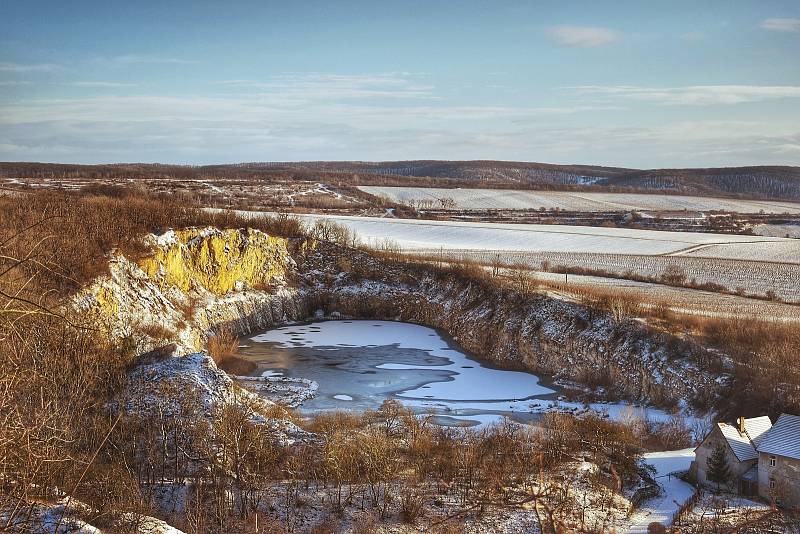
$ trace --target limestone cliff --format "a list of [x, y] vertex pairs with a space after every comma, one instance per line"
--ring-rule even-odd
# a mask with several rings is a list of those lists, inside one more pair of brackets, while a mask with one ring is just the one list
[[270, 427], [277, 442], [288, 444], [314, 438], [289, 422], [264, 416], [272, 403], [240, 386], [218, 368], [211, 358], [203, 352], [206, 341], [215, 329], [224, 325], [239, 333], [298, 318], [302, 314], [298, 292], [288, 284], [296, 272], [296, 265], [288, 249], [289, 242], [252, 229], [224, 230], [207, 228], [170, 231], [160, 236], [147, 236], [152, 251], [146, 257], [134, 259], [116, 255], [110, 260], [109, 274], [98, 279], [74, 298], [73, 307], [140, 361], [128, 373], [126, 386], [113, 405], [122, 407], [127, 413], [145, 416], [149, 414], [176, 411], [171, 407], [193, 402], [192, 410], [201, 417], [212, 418], [226, 405], [235, 405], [247, 411], [252, 422]]
[[150, 237], [155, 246], [152, 254], [138, 261], [138, 265], [147, 276], [156, 281], [159, 287], [167, 289], [176, 288], [186, 293], [193, 291], [204, 292], [218, 296], [251, 288], [256, 289], [285, 284], [287, 274], [295, 265], [288, 252], [286, 239], [270, 236], [260, 231], [251, 229], [223, 230], [208, 228], [200, 230], [194, 229], [171, 231], [159, 237]]
[[206, 228], [170, 231], [160, 236], [147, 236], [152, 251], [148, 256], [133, 260], [116, 254], [110, 261], [110, 274], [99, 279], [76, 297], [75, 307], [105, 329], [112, 338], [133, 343], [132, 350], [140, 353], [171, 343], [176, 343], [178, 355], [201, 351], [210, 330], [220, 324], [230, 324], [239, 332], [297, 318], [299, 314], [297, 292], [289, 286], [289, 281], [296, 273], [296, 265], [288, 249], [288, 239], [270, 236], [253, 229], [225, 230]]

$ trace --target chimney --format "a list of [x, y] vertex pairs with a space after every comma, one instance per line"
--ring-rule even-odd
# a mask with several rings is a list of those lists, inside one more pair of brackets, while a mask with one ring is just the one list
[[738, 426], [738, 430], [741, 435], [745, 435], [745, 418], [740, 416], [737, 420]]

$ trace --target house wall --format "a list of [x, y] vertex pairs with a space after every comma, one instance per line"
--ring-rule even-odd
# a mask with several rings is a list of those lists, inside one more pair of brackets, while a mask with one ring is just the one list
[[[726, 454], [726, 459], [730, 470], [731, 476], [727, 489], [733, 492], [738, 492], [738, 479], [754, 465], [756, 464], [756, 460], [740, 462], [728, 445], [719, 427], [715, 427], [712, 431], [695, 451], [696, 476], [698, 484], [716, 488], [717, 484], [708, 480], [707, 476], [708, 466], [708, 461], [718, 444], [721, 443], [725, 446]], [[725, 488], [725, 485], [720, 485], [720, 489]]]
[[[770, 467], [770, 454], [760, 453], [759, 458], [759, 495], [768, 499], [776, 499], [783, 506], [791, 508], [800, 507], [800, 460], [775, 455], [776, 467]], [[775, 479], [776, 485], [774, 490], [770, 487], [770, 479]]]

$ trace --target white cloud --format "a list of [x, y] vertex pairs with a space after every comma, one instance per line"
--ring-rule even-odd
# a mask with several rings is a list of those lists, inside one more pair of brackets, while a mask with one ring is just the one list
[[276, 94], [235, 94], [213, 97], [191, 96], [108, 96], [71, 99], [33, 99], [0, 106], [0, 159], [62, 160], [92, 162], [105, 161], [155, 161], [201, 163], [263, 160], [473, 158], [575, 162], [642, 167], [753, 164], [799, 164], [800, 155], [793, 147], [800, 145], [800, 129], [792, 118], [752, 121], [709, 121], [671, 122], [633, 127], [582, 121], [581, 113], [597, 109], [591, 106], [526, 108], [511, 106], [467, 106], [392, 100], [371, 105], [344, 99], [338, 102], [312, 101], [296, 106], [286, 106]]
[[559, 45], [571, 47], [596, 47], [610, 44], [619, 40], [620, 36], [618, 32], [607, 28], [563, 25], [551, 27], [548, 31], [547, 34], [550, 39]]
[[[259, 80], [229, 80], [215, 84], [216, 94], [171, 96], [111, 94], [73, 98], [24, 98], [0, 103], [0, 160], [147, 161], [202, 163], [270, 160], [478, 158], [596, 163], [637, 167], [800, 163], [800, 130], [790, 112], [760, 121], [708, 121], [648, 123], [644, 117], [635, 128], [612, 123], [617, 115], [604, 115], [602, 121], [588, 113], [622, 109], [632, 99], [660, 103], [713, 102], [800, 95], [799, 88], [736, 86], [654, 88], [624, 86], [575, 88], [589, 101], [539, 107], [512, 104], [476, 105], [449, 102], [424, 82], [425, 76], [403, 73], [368, 75], [286, 74]], [[115, 81], [73, 81], [87, 87], [117, 86]]]
[[97, 62], [104, 63], [108, 63], [125, 65], [136, 64], [181, 64], [188, 65], [201, 63], [199, 61], [173, 57], [133, 54], [129, 54], [111, 57], [101, 57], [96, 59]]
[[227, 80], [218, 82], [218, 85], [239, 89], [256, 90], [265, 94], [281, 95], [285, 98], [300, 100], [323, 100], [369, 98], [403, 98], [434, 99], [432, 86], [419, 83], [409, 73], [393, 73], [366, 75], [345, 75], [312, 73], [300, 74], [291, 73], [272, 76], [265, 81], [247, 80]]
[[0, 71], [7, 72], [50, 72], [63, 70], [63, 67], [59, 65], [50, 63], [26, 64], [13, 63], [9, 62], [0, 62]]
[[526, 124], [543, 117], [555, 117], [621, 108], [614, 106], [584, 106], [538, 107], [446, 105], [432, 105], [427, 103], [390, 101], [373, 104], [342, 99], [334, 102], [309, 99], [298, 101], [285, 99], [280, 95], [265, 93], [248, 93], [213, 97], [203, 96], [170, 97], [166, 96], [107, 96], [54, 99], [34, 99], [0, 106], [0, 127], [4, 124], [30, 124], [48, 121], [81, 122], [124, 121], [177, 121], [219, 123], [216, 128], [228, 121], [230, 130], [246, 124], [251, 126], [293, 124], [336, 124], [358, 129], [375, 131], [385, 128], [423, 129], [442, 124], [489, 124], [500, 121], [504, 124]]
[[85, 87], [108, 88], [117, 88], [130, 87], [134, 87], [138, 84], [128, 83], [113, 82], [103, 81], [78, 81], [66, 84], [78, 87]]
[[761, 22], [760, 27], [766, 30], [784, 32], [800, 32], [800, 19], [796, 18], [770, 18]]
[[699, 105], [736, 104], [786, 98], [800, 98], [800, 86], [765, 86], [743, 85], [711, 85], [705, 86], [667, 87], [660, 88], [633, 86], [581, 86], [572, 88], [580, 94], [587, 95], [597, 95], [612, 98], [628, 99], [655, 103], [659, 105]]

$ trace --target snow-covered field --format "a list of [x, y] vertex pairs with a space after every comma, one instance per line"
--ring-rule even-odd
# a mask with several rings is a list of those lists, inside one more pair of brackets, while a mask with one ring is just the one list
[[[778, 263], [766, 261], [748, 261], [687, 256], [670, 256], [545, 252], [518, 252], [479, 250], [449, 251], [436, 253], [446, 258], [474, 260], [488, 265], [497, 260], [507, 265], [524, 265], [541, 272], [543, 262], [553, 268], [563, 266], [598, 270], [626, 277], [628, 272], [640, 277], [660, 278], [669, 267], [679, 267], [686, 277], [687, 282], [695, 281], [699, 284], [712, 283], [719, 284], [732, 291], [742, 288], [746, 294], [763, 295], [772, 290], [778, 297], [791, 302], [800, 302], [800, 263]], [[588, 283], [599, 285], [634, 285], [622, 280], [596, 277], [574, 278], [571, 274], [570, 281], [584, 280]], [[686, 293], [684, 289], [666, 287], [662, 285], [647, 284], [648, 291], [660, 288], [667, 294], [672, 295], [671, 291]], [[552, 279], [563, 280], [563, 275], [555, 275]], [[686, 299], [674, 293], [680, 302]], [[428, 250], [412, 251], [430, 254]], [[542, 278], [549, 273], [536, 273]], [[637, 286], [643, 291], [645, 286]]]
[[529, 209], [555, 209], [573, 211], [667, 211], [678, 210], [701, 211], [723, 211], [745, 213], [800, 213], [800, 203], [784, 201], [763, 201], [672, 195], [545, 191], [481, 189], [460, 189], [404, 187], [360, 186], [361, 190], [377, 196], [386, 196], [397, 202], [417, 205], [421, 201], [431, 203], [431, 207], [442, 209], [441, 199], [450, 199], [455, 203], [450, 209], [471, 210], [502, 209], [524, 210]]
[[800, 240], [794, 239], [784, 239], [780, 242], [766, 242], [751, 238], [751, 242], [730, 242], [722, 244], [712, 244], [699, 246], [693, 249], [678, 252], [673, 255], [684, 255], [694, 257], [721, 258], [739, 260], [767, 261], [789, 263], [800, 263]]
[[753, 232], [758, 235], [764, 236], [781, 237], [789, 237], [797, 239], [800, 238], [800, 224], [762, 224], [753, 227]]
[[630, 517], [627, 532], [633, 534], [646, 534], [648, 525], [653, 522], [659, 522], [667, 526], [671, 523], [672, 516], [682, 504], [688, 501], [693, 495], [695, 490], [691, 485], [672, 475], [674, 473], [687, 471], [695, 457], [694, 448], [681, 449], [683, 450], [648, 453], [644, 455], [644, 462], [651, 465], [656, 469], [656, 480], [663, 490], [663, 495], [643, 502], [639, 509]]
[[559, 296], [569, 296], [584, 288], [614, 288], [615, 294], [631, 297], [646, 304], [653, 303], [664, 303], [674, 312], [684, 314], [713, 317], [746, 318], [758, 317], [781, 321], [800, 322], [800, 306], [782, 303], [680, 287], [666, 286], [662, 284], [593, 276], [575, 275], [568, 275], [568, 284], [564, 284], [565, 275], [557, 273], [535, 272], [534, 278], [558, 284], [558, 288], [549, 292]]
[[568, 252], [658, 255], [685, 255], [739, 259], [756, 259], [764, 261], [789, 261], [800, 263], [800, 241], [786, 238], [760, 237], [725, 234], [671, 232], [612, 228], [552, 225], [485, 223], [316, 215], [299, 215], [310, 224], [321, 218], [347, 226], [366, 244], [379, 245], [389, 240], [406, 249], [448, 250], [459, 249], [531, 252]]

